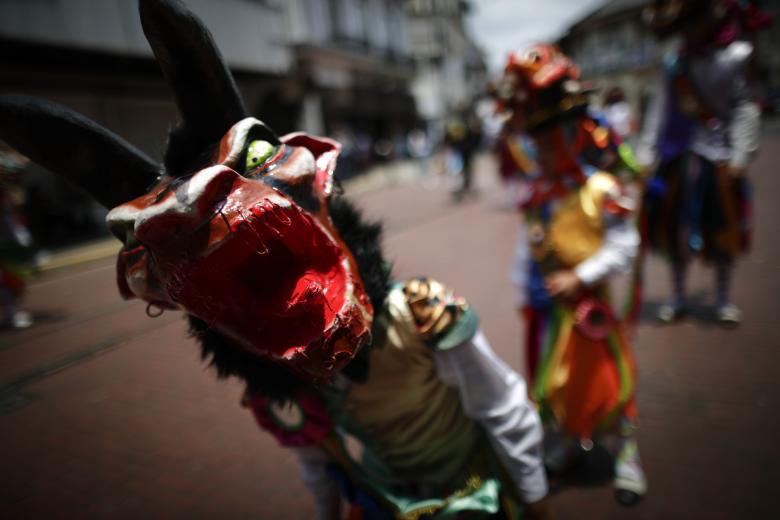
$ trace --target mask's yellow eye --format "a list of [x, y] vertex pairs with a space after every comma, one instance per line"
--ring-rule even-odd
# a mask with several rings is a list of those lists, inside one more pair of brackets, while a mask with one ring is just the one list
[[264, 140], [255, 140], [250, 143], [248, 149], [246, 159], [246, 169], [249, 170], [261, 166], [272, 154], [275, 148], [272, 144]]

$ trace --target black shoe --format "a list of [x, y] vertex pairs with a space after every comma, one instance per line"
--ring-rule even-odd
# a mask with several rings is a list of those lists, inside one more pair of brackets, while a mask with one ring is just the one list
[[626, 489], [615, 489], [615, 498], [617, 502], [621, 505], [625, 507], [632, 507], [639, 503], [642, 499], [642, 495]]

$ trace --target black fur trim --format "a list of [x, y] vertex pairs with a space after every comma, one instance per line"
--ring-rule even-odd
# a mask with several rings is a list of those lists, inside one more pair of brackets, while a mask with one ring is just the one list
[[201, 357], [216, 369], [218, 378], [225, 379], [233, 376], [245, 381], [248, 391], [252, 394], [259, 393], [272, 400], [284, 402], [299, 388], [305, 384], [283, 367], [249, 353], [237, 347], [221, 334], [210, 328], [207, 323], [192, 315], [188, 315], [190, 333], [201, 345]]
[[342, 196], [336, 196], [330, 199], [329, 209], [332, 220], [342, 239], [350, 249], [358, 265], [359, 273], [365, 285], [366, 290], [373, 306], [375, 316], [381, 314], [390, 286], [390, 271], [382, 253], [381, 244], [382, 225], [377, 222], [366, 223], [360, 212], [352, 203]]

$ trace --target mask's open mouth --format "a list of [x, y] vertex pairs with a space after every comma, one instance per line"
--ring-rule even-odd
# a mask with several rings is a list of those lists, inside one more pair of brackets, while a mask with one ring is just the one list
[[[329, 330], [337, 326], [352, 291], [352, 284], [347, 275], [345, 258], [337, 245], [315, 221], [291, 203], [284, 205], [265, 199], [250, 210], [229, 205], [218, 217], [224, 219], [230, 228], [230, 235], [198, 260], [183, 266], [180, 274], [188, 281], [176, 287], [168, 286], [171, 296], [201, 318], [210, 323], [219, 322], [221, 330], [246, 342], [250, 337], [255, 344], [245, 347], [263, 349], [275, 357], [290, 358], [320, 338]], [[195, 288], [208, 288], [196, 293]]]

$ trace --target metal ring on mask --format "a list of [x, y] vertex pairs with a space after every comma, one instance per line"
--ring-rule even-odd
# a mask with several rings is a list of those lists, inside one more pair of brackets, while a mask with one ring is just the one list
[[[149, 303], [146, 308], [146, 313], [148, 317], [152, 318], [156, 318], [160, 316], [164, 313], [164, 308], [163, 308], [152, 303]], [[156, 308], [159, 312], [155, 312], [151, 309]]]

